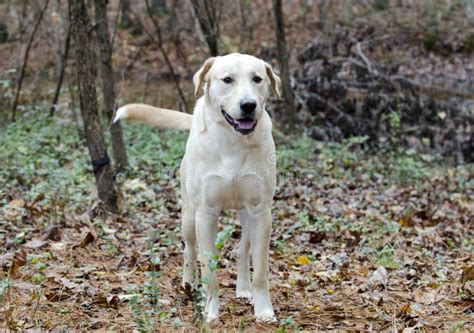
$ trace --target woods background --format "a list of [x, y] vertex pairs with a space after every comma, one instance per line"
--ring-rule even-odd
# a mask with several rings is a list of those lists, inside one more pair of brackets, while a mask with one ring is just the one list
[[232, 329], [384, 329], [391, 328], [472, 330], [473, 173], [474, 149], [474, 2], [470, 0], [356, 0], [334, 1], [310, 0], [207, 0], [89, 1], [33, 0], [0, 2], [0, 263], [0, 327], [14, 329], [41, 328], [120, 329], [189, 328], [200, 321], [195, 296], [179, 288], [178, 270], [182, 260], [179, 236], [179, 194], [176, 176], [186, 137], [183, 133], [159, 132], [145, 126], [111, 124], [116, 107], [133, 101], [192, 113], [194, 102], [192, 76], [208, 57], [234, 52], [249, 53], [270, 63], [282, 77], [283, 101], [271, 100], [267, 108], [274, 122], [278, 152], [279, 186], [275, 198], [275, 230], [272, 242], [272, 291], [279, 321], [274, 326], [252, 323], [248, 305], [232, 300], [234, 253], [239, 231], [233, 214], [225, 214], [221, 223], [237, 226], [224, 248], [220, 266], [228, 267], [223, 277], [225, 315], [218, 327]]
[[[291, 80], [284, 80], [286, 106], [272, 108], [279, 126], [299, 124], [315, 139], [338, 140], [353, 135], [368, 135], [371, 143], [386, 146], [396, 130], [404, 143], [417, 148], [430, 149], [454, 156], [457, 162], [472, 161], [472, 118], [473, 70], [472, 54], [474, 42], [470, 1], [382, 1], [299, 1], [283, 2], [285, 29], [279, 34], [286, 37]], [[236, 52], [249, 53], [273, 63], [286, 76], [286, 69], [282, 67], [281, 38], [276, 37], [283, 22], [276, 20], [272, 3], [267, 1], [231, 1], [226, 3], [209, 1], [151, 1], [148, 9], [145, 3], [111, 1], [107, 8], [109, 35], [113, 52], [113, 72], [119, 104], [133, 100], [190, 112], [193, 104], [191, 77], [203, 60], [212, 55]], [[6, 121], [16, 116], [6, 112], [17, 104], [26, 105], [54, 101], [53, 92], [65, 66], [65, 80], [57, 108], [71, 111], [71, 98], [67, 91], [77, 86], [73, 60], [69, 53], [69, 17], [67, 3], [52, 0], [42, 16], [43, 2], [6, 3], [2, 5], [2, 54], [12, 56], [4, 56], [0, 64], [3, 71], [2, 116]], [[91, 32], [95, 60], [100, 58], [100, 17], [91, 13]], [[388, 119], [400, 118], [400, 129], [391, 126]], [[25, 82], [17, 99], [18, 86], [25, 75]]]

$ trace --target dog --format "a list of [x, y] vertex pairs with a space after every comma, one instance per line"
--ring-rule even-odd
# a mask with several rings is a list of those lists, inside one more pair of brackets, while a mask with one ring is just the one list
[[[275, 147], [272, 135], [272, 121], [264, 106], [273, 92], [280, 99], [281, 82], [268, 63], [249, 55], [234, 53], [228, 55], [209, 58], [193, 77], [196, 98], [202, 89], [205, 93], [197, 100], [193, 115], [177, 111], [158, 108], [142, 104], [128, 104], [117, 110], [114, 122], [123, 119], [133, 119], [165, 129], [186, 130], [190, 132], [180, 170], [182, 199], [182, 234], [185, 244], [184, 255], [183, 284], [194, 284], [197, 258], [201, 267], [201, 277], [206, 279], [206, 303], [204, 315], [207, 322], [216, 321], [219, 315], [218, 283], [216, 272], [209, 268], [209, 259], [216, 253], [215, 242], [218, 231], [218, 216], [223, 210], [232, 209], [239, 210], [242, 234], [237, 253], [237, 265], [236, 298], [249, 298], [253, 304], [255, 317], [259, 321], [272, 322], [276, 320], [269, 293], [269, 249], [272, 225], [271, 206], [276, 185], [276, 162]], [[250, 281], [250, 257], [252, 258], [253, 275]]]

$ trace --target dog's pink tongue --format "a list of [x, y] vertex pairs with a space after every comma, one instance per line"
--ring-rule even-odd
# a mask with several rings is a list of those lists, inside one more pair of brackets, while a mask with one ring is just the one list
[[237, 122], [239, 130], [240, 129], [245, 129], [243, 130], [251, 129], [255, 123], [254, 120], [239, 120], [235, 122]]

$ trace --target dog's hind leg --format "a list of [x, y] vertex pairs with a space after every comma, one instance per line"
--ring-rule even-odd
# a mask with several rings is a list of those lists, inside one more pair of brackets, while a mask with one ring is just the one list
[[199, 259], [201, 266], [201, 277], [206, 294], [206, 305], [204, 311], [206, 322], [210, 323], [217, 319], [219, 315], [219, 295], [217, 275], [215, 263], [215, 256], [217, 253], [215, 242], [217, 237], [218, 221], [218, 216], [219, 212], [215, 212], [214, 210], [205, 208], [200, 209], [198, 208], [196, 215], [196, 227], [199, 252]]
[[182, 235], [185, 243], [184, 256], [183, 279], [183, 286], [189, 284], [194, 287], [195, 280], [197, 271], [196, 272], [197, 250], [196, 244], [197, 242], [195, 222], [195, 210], [193, 206], [189, 205], [183, 205], [182, 210]]
[[240, 214], [240, 220], [242, 231], [241, 237], [237, 252], [237, 270], [236, 293], [236, 298], [246, 298], [251, 300], [252, 296], [251, 293], [250, 270], [250, 252], [249, 217], [246, 211], [242, 209], [239, 214]]

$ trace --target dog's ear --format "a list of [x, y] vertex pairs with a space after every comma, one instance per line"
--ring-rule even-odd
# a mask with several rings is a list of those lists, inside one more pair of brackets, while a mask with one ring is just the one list
[[194, 93], [196, 97], [197, 97], [203, 85], [206, 81], [206, 75], [212, 66], [215, 60], [215, 57], [210, 57], [212, 58], [207, 59], [203, 65], [196, 73], [193, 78], [193, 82], [195, 87]]
[[271, 66], [267, 63], [265, 63], [266, 73], [270, 80], [271, 86], [273, 91], [279, 100], [281, 97], [281, 81], [279, 76], [274, 73]]

